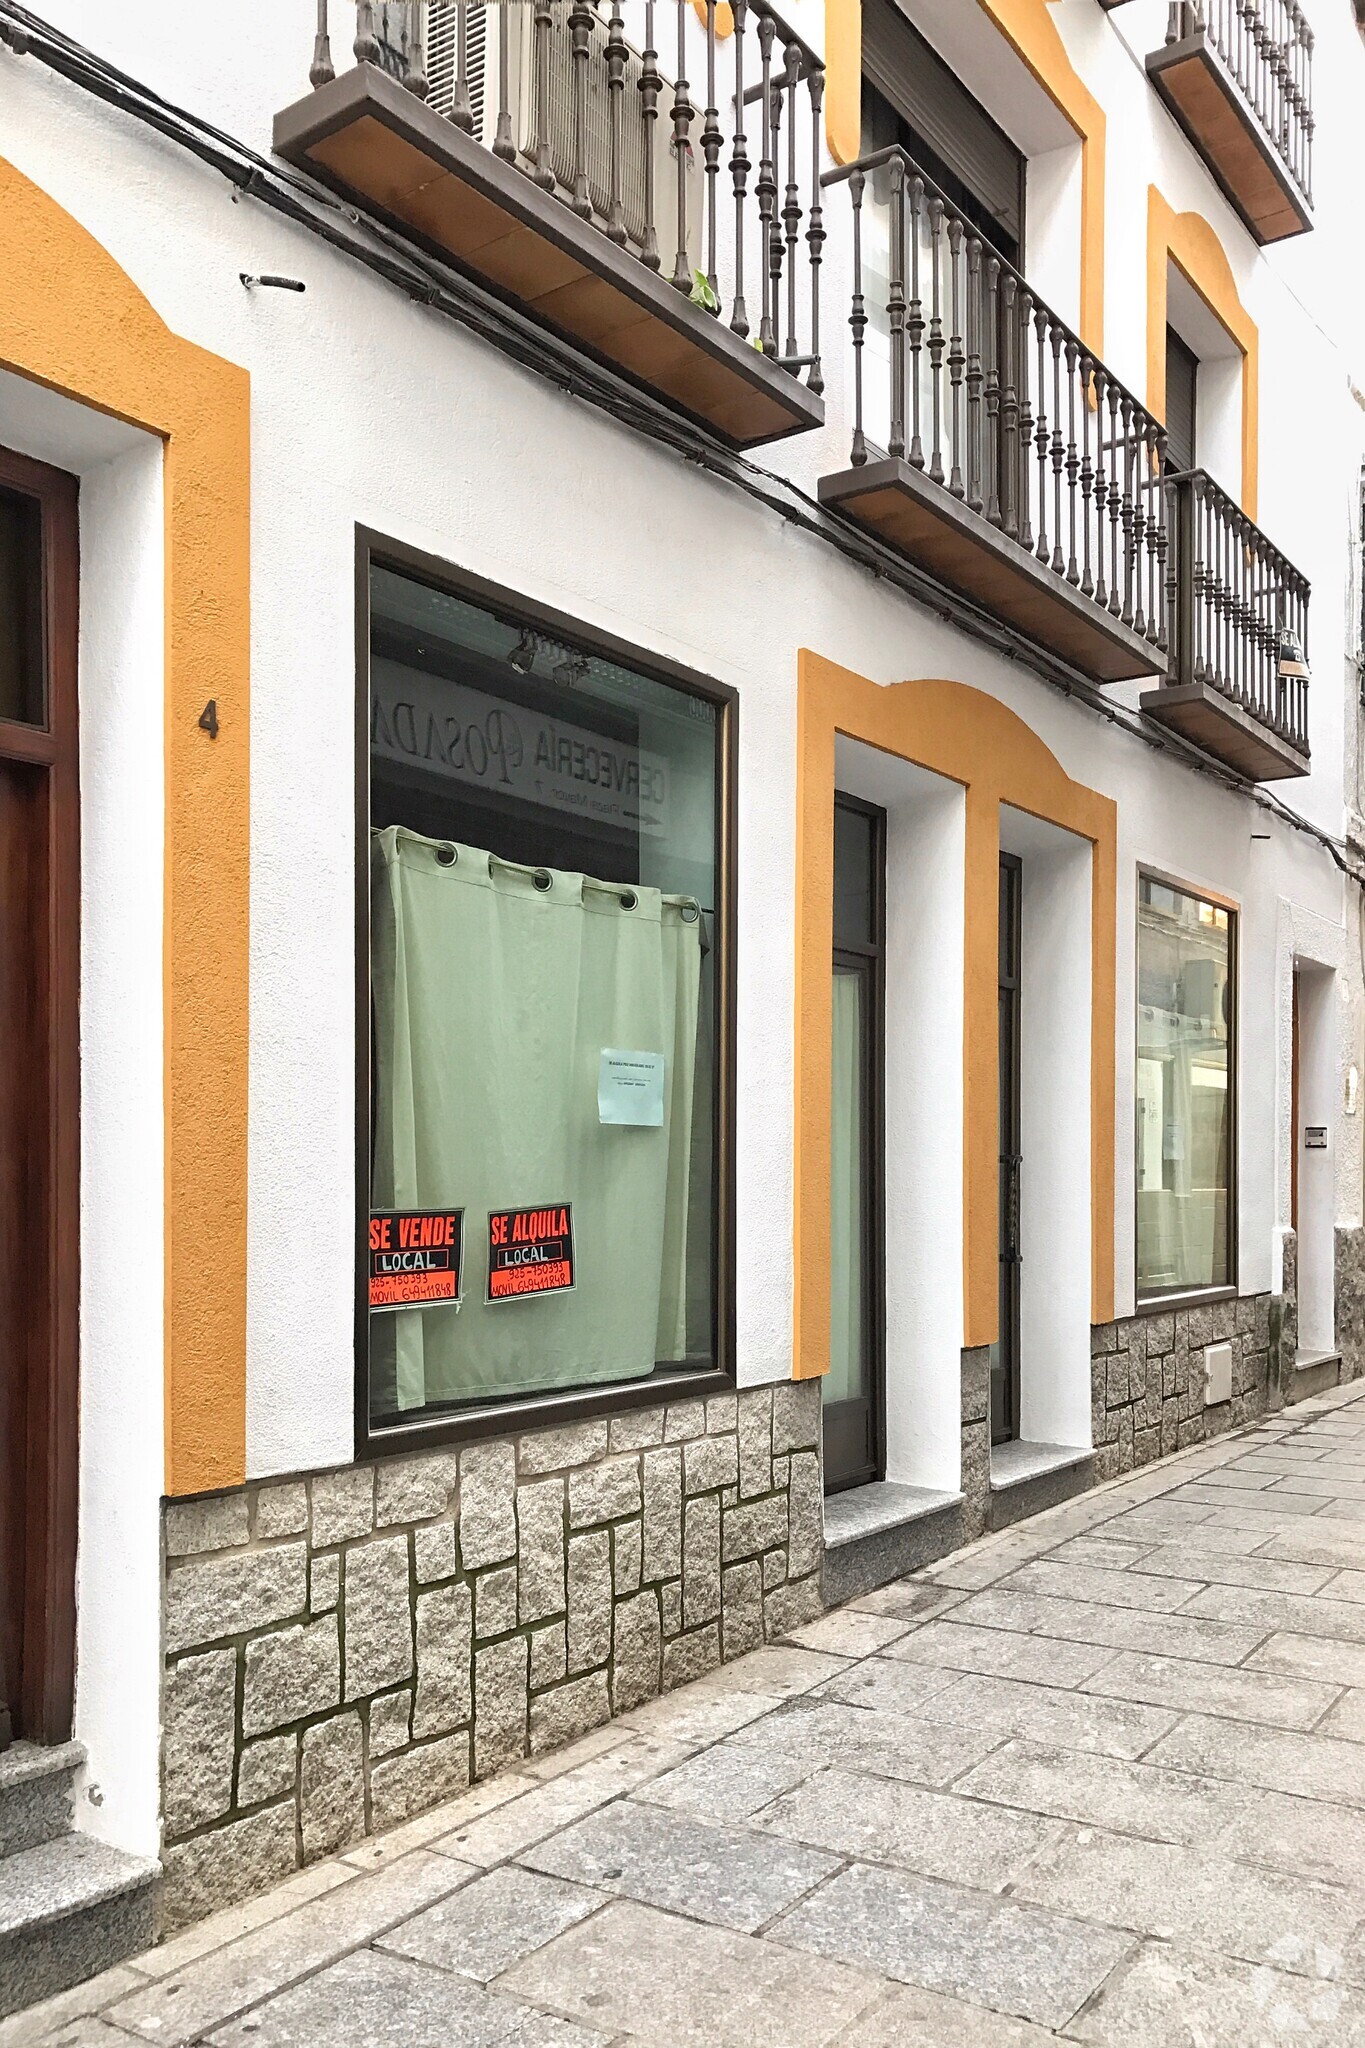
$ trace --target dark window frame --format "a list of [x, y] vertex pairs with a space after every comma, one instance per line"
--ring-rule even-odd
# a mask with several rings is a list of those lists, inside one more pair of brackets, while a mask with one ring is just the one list
[[871, 823], [871, 942], [860, 944], [834, 934], [830, 971], [842, 967], [861, 973], [870, 996], [865, 1024], [864, 1053], [868, 1057], [863, 1106], [863, 1138], [865, 1166], [862, 1190], [863, 1299], [868, 1350], [867, 1395], [870, 1407], [871, 1468], [839, 1479], [832, 1488], [825, 1473], [827, 1495], [884, 1479], [886, 1454], [885, 1049], [887, 813], [883, 807], [836, 789], [835, 806], [866, 817]]
[[[394, 1455], [430, 1445], [469, 1441], [735, 1389], [735, 1229], [737, 838], [738, 692], [725, 685], [375, 530], [356, 526], [356, 668], [356, 931], [355, 1442], [357, 1458]], [[714, 1359], [706, 1368], [661, 1369], [641, 1380], [471, 1404], [465, 1408], [378, 1429], [371, 1425], [367, 1240], [371, 1128], [369, 830], [370, 814], [370, 657], [372, 568], [386, 568], [492, 612], [512, 625], [537, 631], [591, 655], [602, 656], [714, 705], [718, 713], [716, 966], [718, 1019], [713, 1184], [715, 1295], [713, 1307]]]
[[1140, 1003], [1141, 891], [1144, 880], [1225, 912], [1228, 918], [1228, 978], [1232, 993], [1228, 1021], [1228, 1084], [1230, 1103], [1228, 1157], [1227, 1237], [1229, 1279], [1194, 1288], [1180, 1285], [1165, 1289], [1143, 1288], [1140, 1281], [1137, 1206], [1136, 1135], [1134, 1126], [1133, 1245], [1135, 1314], [1156, 1314], [1238, 1297], [1240, 1290], [1240, 1232], [1239, 1213], [1241, 914], [1238, 907], [1170, 873], [1140, 863], [1134, 892], [1134, 1004], [1133, 1008], [1134, 1108], [1136, 1103], [1137, 1026]]

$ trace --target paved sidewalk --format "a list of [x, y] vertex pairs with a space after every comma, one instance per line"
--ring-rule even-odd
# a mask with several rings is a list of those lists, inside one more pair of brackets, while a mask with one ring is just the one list
[[833, 1614], [576, 1744], [289, 1882], [42, 2010], [0, 2025], [0, 2048], [129, 2048], [129, 2040], [235, 2048], [825, 2048], [1035, 2048], [1057, 2039], [1122, 2048], [1362, 2048], [1365, 2038], [1365, 1385], [1314, 1402], [1068, 1504]]

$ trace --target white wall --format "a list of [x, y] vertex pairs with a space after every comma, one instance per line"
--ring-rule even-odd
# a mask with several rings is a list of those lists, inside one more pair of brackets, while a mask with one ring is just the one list
[[158, 1844], [158, 1749], [160, 1618], [160, 1497], [163, 1483], [162, 966], [163, 846], [163, 567], [162, 450], [159, 441], [6, 373], [0, 373], [0, 443], [75, 473], [80, 477], [81, 1079], [81, 1343], [76, 1736], [88, 1746], [91, 1767], [76, 1809], [79, 1825], [123, 1846], [154, 1854]]
[[[247, 1376], [251, 1474], [338, 1463], [351, 1457], [354, 1164], [354, 534], [358, 522], [736, 687], [740, 699], [738, 991], [738, 1353], [744, 1381], [783, 1377], [791, 1367], [791, 1286], [784, 1261], [745, 1252], [792, 1241], [796, 661], [804, 645], [884, 683], [919, 674], [959, 678], [1011, 704], [1055, 753], [1068, 774], [1118, 802], [1117, 1310], [1132, 1309], [1134, 906], [1139, 862], [1241, 902], [1240, 1284], [1255, 1292], [1276, 1278], [1281, 1050], [1279, 900], [1340, 933], [1345, 884], [1320, 847], [1248, 797], [1182, 765], [1135, 729], [1064, 696], [746, 495], [572, 399], [228, 185], [214, 173], [28, 60], [0, 49], [5, 152], [112, 251], [175, 330], [249, 368], [252, 381], [252, 937]], [[87, 771], [85, 1497], [82, 1551], [82, 1718], [106, 1795], [97, 1823], [128, 1842], [146, 1842], [154, 1719], [145, 1633], [154, 1626], [154, 1505], [160, 1482], [160, 636], [152, 453], [126, 436], [62, 455], [46, 400], [0, 415], [0, 437], [89, 475], [86, 594]], [[1108, 17], [1090, 3], [1051, 10], [1077, 65], [1109, 113], [1105, 355], [1141, 397], [1146, 377], [1145, 251], [1148, 186], [1214, 221], [1263, 342], [1260, 524], [1313, 581], [1312, 778], [1278, 797], [1334, 834], [1342, 825], [1351, 540], [1365, 423], [1365, 336], [1354, 237], [1364, 62], [1345, 6], [1323, 12], [1319, 28], [1319, 229], [1293, 246], [1259, 253], [1146, 83], [1136, 22], [1147, 0]], [[179, 102], [266, 148], [270, 114], [303, 91], [314, 21], [311, 0], [282, 0], [240, 35], [219, 8], [110, 10], [87, 0], [48, 0], [51, 17]], [[895, 1065], [908, 1120], [899, 1155], [935, 1161], [943, 1206], [916, 1221], [893, 1318], [911, 1392], [921, 1329], [945, 1347], [961, 1304], [922, 1291], [926, 1251], [961, 1284], [952, 1134], [960, 1106], [960, 1020], [908, 973], [898, 977]], [[915, 17], [983, 74], [967, 77], [1037, 155], [1070, 146], [1055, 114], [975, 8], [916, 0]], [[953, 811], [903, 790], [892, 844], [898, 887], [939, 876], [894, 946], [901, 961], [932, 953], [951, 986]], [[845, 226], [831, 193], [825, 267], [827, 427], [753, 459], [809, 496], [848, 449]], [[941, 1416], [923, 1439], [892, 1441], [895, 1470], [939, 1484], [951, 1462]], [[931, 1034], [940, 1123], [916, 1109], [913, 1033]], [[300, 276], [305, 296], [243, 291], [241, 270]]]
[[[1298, 962], [1299, 1011], [1299, 1095], [1297, 1127], [1291, 1136], [1298, 1156], [1298, 1341], [1301, 1351], [1331, 1351], [1335, 1344], [1334, 1281], [1334, 1163], [1332, 1153], [1337, 1121], [1337, 1063], [1335, 981], [1332, 971], [1307, 960]], [[1305, 1136], [1310, 1127], [1324, 1131], [1327, 1141], [1326, 1149], [1308, 1149]]]
[[963, 1339], [963, 1076], [966, 802], [961, 785], [842, 737], [836, 748], [836, 786], [884, 806], [887, 811], [885, 988], [885, 1299], [886, 1477], [947, 1493], [958, 1490], [961, 1470], [961, 1350]]
[[1026, 1441], [1089, 1447], [1091, 1431], [1091, 1041], [1088, 1027], [1092, 981], [1092, 850], [1089, 841], [1006, 806], [1001, 813], [1001, 848], [1021, 857], [1020, 1130], [1020, 1435]]

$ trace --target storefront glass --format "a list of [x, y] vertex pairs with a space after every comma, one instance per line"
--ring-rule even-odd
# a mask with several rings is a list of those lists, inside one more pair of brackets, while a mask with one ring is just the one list
[[378, 566], [371, 577], [370, 813], [372, 1160], [369, 1242], [371, 1424], [380, 1426], [478, 1403], [622, 1382], [715, 1363], [717, 1043], [720, 749], [724, 707]]
[[1137, 1079], [1136, 1094], [1137, 1276], [1139, 1295], [1150, 1296], [1230, 1285], [1233, 1280], [1231, 1202], [1235, 1080], [1232, 1056], [1235, 1003], [1235, 921], [1229, 910], [1145, 875], [1139, 882]]

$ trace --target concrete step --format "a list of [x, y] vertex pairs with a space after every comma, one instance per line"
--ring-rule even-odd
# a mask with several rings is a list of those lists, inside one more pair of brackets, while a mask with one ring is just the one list
[[50, 1841], [70, 1831], [76, 1773], [85, 1761], [85, 1750], [75, 1741], [48, 1748], [20, 1741], [0, 1755], [0, 1859]]
[[1285, 1388], [1286, 1405], [1292, 1405], [1337, 1386], [1340, 1380], [1341, 1358], [1339, 1353], [1299, 1350]]
[[66, 1990], [150, 1946], [157, 1936], [160, 1866], [116, 1851], [91, 1837], [72, 1833], [27, 1849], [0, 1861], [0, 2018]]

